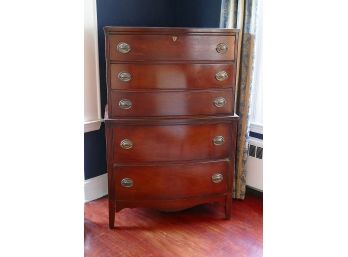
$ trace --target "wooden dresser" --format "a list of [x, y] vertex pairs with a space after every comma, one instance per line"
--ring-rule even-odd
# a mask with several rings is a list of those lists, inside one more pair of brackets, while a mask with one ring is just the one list
[[238, 116], [234, 115], [235, 84], [238, 34], [238, 30], [230, 29], [157, 28], [133, 27], [105, 27], [108, 98], [105, 118], [106, 130], [109, 201], [109, 227], [114, 228], [115, 213], [124, 208], [147, 207], [170, 211], [184, 209], [200, 204], [212, 202], [222, 202], [225, 207], [225, 218], [230, 218], [232, 196], [232, 182], [234, 170]]

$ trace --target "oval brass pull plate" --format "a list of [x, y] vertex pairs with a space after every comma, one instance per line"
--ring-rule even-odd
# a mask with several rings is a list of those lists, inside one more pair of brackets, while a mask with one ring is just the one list
[[216, 80], [221, 81], [223, 81], [227, 79], [228, 77], [228, 73], [225, 71], [221, 71], [217, 73], [216, 74], [215, 76]]
[[132, 148], [133, 146], [133, 144], [131, 140], [127, 139], [123, 139], [120, 143], [121, 148], [122, 148], [127, 150]]
[[213, 102], [215, 106], [219, 108], [224, 106], [226, 103], [226, 99], [223, 97], [218, 97], [216, 98], [215, 98]]
[[120, 42], [117, 46], [117, 51], [121, 53], [127, 53], [131, 51], [131, 49], [130, 45], [124, 42]]
[[217, 136], [215, 138], [214, 136], [213, 142], [215, 146], [216, 144], [216, 146], [224, 144], [224, 137], [222, 136]]
[[132, 102], [129, 100], [127, 99], [123, 99], [119, 101], [119, 107], [122, 109], [130, 109], [132, 106]]
[[121, 184], [124, 188], [125, 187], [129, 188], [133, 186], [133, 184], [134, 184], [132, 179], [128, 178], [124, 178], [121, 180]]
[[223, 181], [223, 175], [220, 173], [216, 173], [212, 175], [212, 182], [215, 183], [219, 183]]
[[228, 48], [226, 44], [224, 43], [219, 43], [216, 48], [216, 50], [219, 54], [223, 54], [227, 52]]
[[132, 78], [131, 74], [127, 72], [119, 72], [118, 75], [118, 79], [124, 82], [127, 82], [131, 80]]

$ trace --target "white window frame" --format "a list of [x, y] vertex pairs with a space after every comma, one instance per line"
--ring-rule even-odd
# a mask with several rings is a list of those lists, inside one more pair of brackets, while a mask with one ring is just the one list
[[252, 98], [251, 107], [252, 108], [251, 113], [250, 131], [261, 134], [263, 134], [263, 86], [262, 81], [263, 83], [262, 72], [262, 34], [263, 29], [262, 24], [262, 13], [263, 15], [262, 6], [262, 2], [258, 6], [258, 11], [256, 19], [257, 19], [257, 25], [255, 33], [255, 48], [256, 46], [255, 53], [256, 53], [255, 60], [255, 70], [253, 75], [253, 79], [254, 87]]
[[96, 8], [96, 0], [86, 0], [84, 4], [84, 76], [84, 133], [92, 131], [99, 130], [102, 122], [100, 96], [99, 62], [98, 41], [97, 15]]

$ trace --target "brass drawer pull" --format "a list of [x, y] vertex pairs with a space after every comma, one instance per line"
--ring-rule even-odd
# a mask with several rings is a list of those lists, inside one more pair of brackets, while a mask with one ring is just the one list
[[124, 82], [127, 82], [131, 80], [132, 78], [131, 74], [127, 72], [119, 72], [118, 75], [118, 79]]
[[131, 140], [127, 139], [123, 139], [120, 143], [121, 148], [122, 148], [127, 150], [132, 148], [133, 146], [133, 144]]
[[131, 49], [130, 45], [124, 42], [120, 42], [117, 46], [117, 51], [121, 53], [129, 53], [127, 52], [131, 51]]
[[216, 74], [215, 76], [216, 80], [221, 81], [223, 81], [227, 79], [228, 77], [228, 73], [225, 71], [221, 71], [217, 73]]
[[219, 183], [223, 181], [223, 175], [220, 173], [216, 173], [212, 175], [212, 182], [215, 183]]
[[130, 109], [132, 106], [132, 102], [129, 100], [127, 99], [123, 99], [119, 101], [119, 107], [122, 109]]
[[226, 103], [226, 99], [223, 97], [219, 97], [215, 98], [213, 102], [215, 106], [221, 108], [219, 107], [223, 107]]
[[224, 137], [222, 136], [217, 136], [215, 138], [214, 136], [213, 142], [215, 146], [216, 144], [216, 146], [224, 144]]
[[121, 185], [124, 187], [131, 188], [129, 187], [133, 187], [133, 180], [129, 178], [123, 178], [121, 181]]
[[224, 43], [219, 43], [216, 48], [216, 50], [219, 54], [223, 54], [227, 52], [228, 48], [226, 44]]

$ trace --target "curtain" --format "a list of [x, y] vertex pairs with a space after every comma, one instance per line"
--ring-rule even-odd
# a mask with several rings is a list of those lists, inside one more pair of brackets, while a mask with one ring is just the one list
[[246, 163], [248, 155], [248, 141], [250, 125], [251, 104], [254, 86], [254, 74], [256, 50], [254, 42], [257, 34], [258, 7], [261, 3], [261, 0], [222, 0], [221, 21], [220, 20], [221, 27], [236, 28], [241, 29], [240, 36], [242, 39], [240, 49], [239, 74], [237, 84], [237, 88], [236, 92], [237, 96], [236, 107], [236, 113], [240, 118], [238, 128], [238, 133], [235, 170], [233, 188], [233, 198], [240, 199], [244, 199], [246, 187]]

